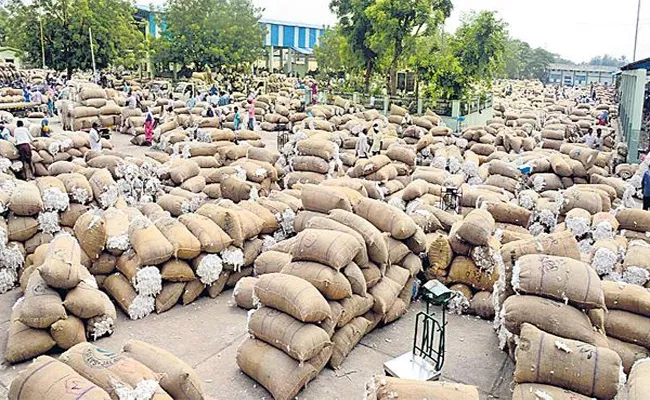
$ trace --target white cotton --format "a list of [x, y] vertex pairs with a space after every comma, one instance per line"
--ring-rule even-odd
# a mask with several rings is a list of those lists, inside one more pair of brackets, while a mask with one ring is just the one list
[[223, 270], [223, 262], [221, 258], [215, 254], [208, 254], [202, 258], [201, 261], [197, 267], [196, 273], [202, 283], [206, 285], [210, 285], [216, 281], [219, 277]]
[[555, 400], [551, 395], [544, 391], [540, 390], [535, 390], [535, 395], [538, 400]]
[[606, 275], [612, 272], [617, 262], [618, 257], [615, 253], [608, 249], [603, 247], [596, 250], [593, 255], [592, 259], [591, 264], [594, 269], [599, 276]]
[[114, 331], [114, 322], [113, 318], [107, 317], [102, 317], [97, 321], [98, 317], [92, 319], [91, 326], [89, 326], [88, 330], [93, 341], [95, 341], [100, 338], [106, 336], [112, 335]]
[[113, 185], [104, 188], [102, 193], [99, 197], [98, 201], [104, 209], [114, 206], [118, 199], [119, 195], [119, 190], [117, 185]]
[[474, 176], [468, 179], [467, 182], [470, 186], [476, 186], [480, 185], [484, 183], [483, 179], [480, 176], [476, 175], [478, 176]]
[[572, 232], [575, 237], [580, 237], [587, 233], [591, 230], [591, 225], [589, 220], [582, 218], [567, 218], [565, 221], [567, 228]]
[[465, 165], [461, 165], [461, 162], [455, 157], [451, 157], [448, 162], [448, 166], [449, 170], [452, 174], [454, 174], [461, 170], [462, 167], [464, 171]]
[[154, 395], [160, 388], [159, 383], [154, 380], [143, 380], [137, 384], [135, 388], [131, 389], [130, 387], [122, 385], [116, 382], [115, 387], [115, 391], [119, 400], [148, 400], [152, 399]]
[[533, 187], [536, 192], [542, 192], [544, 189], [546, 185], [546, 183], [543, 177], [539, 176], [536, 176], [533, 180]]
[[650, 272], [644, 268], [632, 266], [628, 266], [623, 272], [619, 279], [621, 281], [626, 283], [638, 285], [643, 286], [650, 280]]
[[59, 215], [57, 211], [51, 211], [49, 212], [42, 212], [38, 215], [37, 220], [39, 224], [39, 228], [42, 232], [47, 233], [53, 234], [61, 230], [59, 223]]
[[128, 234], [120, 234], [122, 235], [108, 237], [107, 241], [106, 248], [110, 250], [127, 251], [130, 246], [130, 242]]
[[479, 270], [488, 274], [492, 274], [498, 262], [496, 253], [499, 253], [488, 246], [477, 246], [472, 249], [470, 254], [472, 259], [476, 265]]
[[11, 170], [12, 170], [16, 172], [21, 171], [23, 168], [23, 163], [20, 161], [13, 161], [11, 165]]
[[259, 197], [258, 189], [255, 186], [251, 185], [251, 188], [249, 194], [249, 200], [255, 201], [255, 200], [259, 199], [260, 195]]
[[623, 195], [622, 202], [626, 208], [633, 208], [637, 205], [634, 199], [635, 190], [633, 186], [628, 184], [625, 190]]
[[14, 288], [18, 279], [17, 270], [10, 268], [0, 268], [0, 295], [7, 292]]
[[5, 173], [11, 168], [12, 164], [11, 160], [8, 159], [3, 157], [0, 157], [0, 171], [1, 173]]
[[140, 319], [145, 317], [155, 310], [155, 298], [152, 296], [142, 295], [138, 294], [134, 299], [128, 309], [128, 314], [131, 319], [134, 320]]
[[610, 239], [614, 238], [615, 234], [613, 227], [609, 221], [602, 221], [593, 228], [592, 233], [592, 238], [597, 241], [604, 239]]
[[516, 261], [513, 266], [512, 271], [512, 278], [511, 282], [513, 290], [518, 293], [520, 289], [520, 281], [521, 265], [520, 267], [519, 261]]
[[534, 222], [536, 223], [531, 224], [528, 230], [533, 236], [538, 236], [544, 233], [545, 231], [545, 227], [538, 222]]
[[276, 239], [273, 236], [269, 235], [260, 235], [260, 239], [261, 238], [263, 242], [262, 247], [262, 253], [267, 251], [277, 243]]
[[90, 196], [89, 192], [85, 189], [79, 188], [74, 188], [70, 194], [73, 200], [81, 204], [85, 204], [89, 201], [90, 197]]
[[524, 194], [520, 194], [518, 198], [518, 205], [528, 210], [533, 210], [535, 207], [535, 203], [530, 196], [528, 196]]
[[155, 296], [162, 291], [162, 277], [158, 268], [153, 266], [146, 266], [146, 267], [139, 269], [133, 278], [132, 283], [134, 288], [138, 294], [148, 296]]
[[590, 254], [592, 250], [594, 243], [592, 239], [588, 238], [587, 238], [578, 242], [578, 247], [581, 253], [588, 254]]
[[432, 162], [432, 166], [441, 169], [446, 169], [447, 163], [447, 158], [445, 157], [434, 157]]
[[223, 263], [233, 268], [235, 272], [239, 272], [244, 263], [244, 255], [242, 250], [238, 248], [233, 246], [229, 246], [229, 247], [223, 250], [220, 254], [223, 260]]
[[42, 196], [44, 206], [46, 211], [64, 211], [68, 208], [69, 204], [69, 198], [67, 194], [62, 192], [58, 188], [52, 187], [45, 190]]
[[291, 234], [295, 232], [294, 229], [294, 221], [296, 214], [291, 208], [287, 207], [282, 213], [275, 215], [277, 221], [278, 221], [283, 232], [287, 234]]
[[478, 173], [478, 168], [479, 170], [478, 164], [472, 161], [465, 161], [462, 166], [462, 169], [465, 174], [470, 177], [477, 177]]
[[23, 254], [15, 243], [10, 243], [9, 245], [0, 247], [0, 267], [8, 268], [16, 271], [20, 269], [24, 264], [24, 259]]
[[402, 198], [398, 197], [394, 196], [396, 197], [393, 197], [388, 200], [388, 204], [397, 208], [403, 211], [405, 210], [406, 206], [406, 204]]
[[456, 141], [456, 145], [460, 150], [465, 149], [467, 148], [469, 143], [466, 139], [462, 138], [458, 138]]
[[456, 294], [447, 304], [447, 309], [448, 313], [460, 315], [464, 314], [469, 307], [470, 306], [469, 301], [461, 292], [455, 291], [453, 292]]

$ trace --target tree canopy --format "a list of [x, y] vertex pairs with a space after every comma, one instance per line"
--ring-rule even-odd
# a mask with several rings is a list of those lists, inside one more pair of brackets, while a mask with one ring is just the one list
[[174, 62], [183, 65], [193, 64], [195, 69], [201, 71], [208, 66], [213, 68], [225, 65], [236, 66], [257, 60], [262, 54], [262, 46], [266, 33], [259, 23], [261, 10], [253, 5], [251, 0], [223, 0], [218, 2], [213, 0], [167, 0], [163, 9], [166, 28], [163, 36], [155, 44], [155, 61], [166, 63]]
[[624, 55], [619, 58], [617, 58], [608, 54], [601, 56], [597, 56], [593, 58], [589, 61], [589, 65], [605, 66], [616, 67], [620, 67], [625, 65], [629, 63], [626, 56]]
[[31, 60], [41, 60], [41, 44], [40, 26], [42, 22], [46, 65], [50, 68], [67, 71], [69, 77], [74, 70], [88, 70], [92, 68], [89, 29], [92, 29], [93, 44], [97, 68], [104, 68], [113, 64], [135, 66], [143, 57], [147, 44], [133, 17], [134, 9], [129, 1], [123, 0], [35, 0], [29, 3], [18, 0], [12, 0], [4, 6], [9, 23], [2, 25], [9, 45], [25, 51]]
[[504, 76], [513, 79], [534, 79], [545, 80], [546, 70], [551, 63], [556, 62], [556, 55], [553, 54], [542, 48], [532, 48], [528, 43], [515, 39], [509, 39], [506, 44], [505, 53], [505, 63]]

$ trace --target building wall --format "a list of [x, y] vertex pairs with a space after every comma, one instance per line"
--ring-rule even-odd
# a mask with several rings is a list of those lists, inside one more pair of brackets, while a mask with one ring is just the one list
[[14, 64], [16, 68], [20, 69], [22, 67], [22, 63], [20, 59], [20, 58], [16, 52], [10, 49], [4, 49], [0, 50], [0, 62], [7, 63], [12, 63]]
[[259, 22], [266, 27], [267, 33], [264, 45], [276, 47], [294, 47], [298, 48], [313, 49], [319, 43], [319, 39], [324, 33], [326, 29], [314, 26], [283, 23], [279, 21], [265, 21], [263, 20]]
[[582, 86], [594, 83], [607, 84], [611, 85], [614, 79], [612, 73], [608, 71], [590, 71], [578, 68], [572, 69], [559, 69], [555, 68], [549, 70], [549, 83], [554, 84], [569, 85]]

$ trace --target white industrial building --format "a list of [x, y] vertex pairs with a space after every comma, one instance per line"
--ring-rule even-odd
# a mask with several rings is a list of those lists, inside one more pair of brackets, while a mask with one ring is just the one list
[[583, 65], [561, 64], [554, 63], [549, 65], [548, 70], [548, 83], [553, 84], [557, 84], [567, 86], [584, 86], [593, 83], [607, 84], [609, 85], [614, 84], [615, 74], [620, 69], [616, 67], [590, 65]]

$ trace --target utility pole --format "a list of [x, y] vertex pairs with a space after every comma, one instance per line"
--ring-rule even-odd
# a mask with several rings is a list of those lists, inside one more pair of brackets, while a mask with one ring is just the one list
[[637, 48], [638, 38], [639, 28], [640, 18], [641, 0], [638, 0], [638, 4], [636, 22], [636, 26], [634, 44], [633, 57], [632, 62], [636, 61]]
[[40, 17], [39, 15], [40, 33], [41, 44], [42, 60], [42, 69], [46, 69], [45, 57], [44, 40], [43, 26], [42, 19], [42, 14]]
[[91, 56], [93, 72], [93, 79], [97, 84], [96, 79], [97, 75], [96, 74], [96, 69], [94, 51], [92, 36], [92, 30], [89, 26], [90, 49], [91, 51]]

